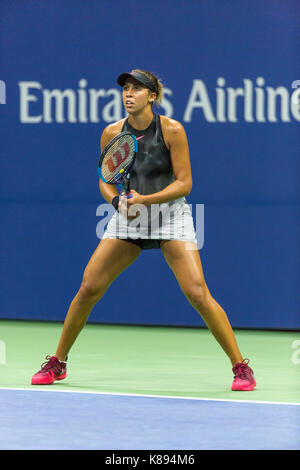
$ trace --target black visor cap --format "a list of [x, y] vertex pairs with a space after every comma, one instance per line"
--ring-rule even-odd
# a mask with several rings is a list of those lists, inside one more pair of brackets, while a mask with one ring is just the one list
[[143, 74], [139, 72], [134, 72], [130, 73], [123, 73], [118, 77], [117, 82], [119, 85], [123, 87], [127, 78], [133, 78], [148, 88], [153, 92], [157, 93], [157, 89], [155, 84], [148, 77]]

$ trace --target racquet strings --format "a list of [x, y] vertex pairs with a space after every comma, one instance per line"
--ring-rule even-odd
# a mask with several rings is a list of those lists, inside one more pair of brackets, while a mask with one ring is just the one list
[[127, 135], [119, 137], [116, 141], [112, 143], [107, 152], [104, 156], [101, 167], [102, 175], [105, 180], [110, 183], [118, 182], [122, 177], [126, 175], [128, 168], [131, 164], [133, 160], [135, 153], [135, 144], [134, 140], [131, 135]]

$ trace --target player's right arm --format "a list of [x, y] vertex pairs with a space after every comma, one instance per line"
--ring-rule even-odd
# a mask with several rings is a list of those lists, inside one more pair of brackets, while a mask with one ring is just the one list
[[[121, 132], [124, 120], [125, 119], [109, 125], [105, 128], [101, 136], [100, 144], [101, 148], [101, 154], [104, 149], [109, 143], [113, 138]], [[110, 204], [111, 204], [113, 198], [118, 195], [118, 193], [115, 185], [106, 183], [99, 177], [99, 188], [102, 195], [105, 200]]]

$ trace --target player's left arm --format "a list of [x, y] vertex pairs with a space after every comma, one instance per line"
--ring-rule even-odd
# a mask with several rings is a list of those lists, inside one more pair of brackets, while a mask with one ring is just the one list
[[130, 204], [140, 202], [148, 206], [152, 204], [158, 204], [168, 202], [187, 195], [191, 192], [192, 186], [192, 177], [188, 142], [185, 130], [181, 123], [170, 118], [162, 117], [162, 126], [165, 143], [170, 152], [170, 156], [172, 164], [175, 181], [168, 185], [167, 187], [160, 191], [146, 196], [142, 196], [142, 200], [136, 201], [133, 193], [133, 200], [130, 201]]
[[192, 189], [192, 176], [188, 141], [184, 127], [178, 121], [170, 120], [169, 125], [164, 127], [165, 131], [164, 136], [166, 144], [170, 150], [170, 154], [175, 180], [181, 187], [182, 196], [188, 195]]

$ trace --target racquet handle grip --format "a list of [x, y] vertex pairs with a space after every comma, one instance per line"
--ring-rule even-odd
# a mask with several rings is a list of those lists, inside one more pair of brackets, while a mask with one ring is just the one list
[[133, 197], [133, 196], [130, 192], [126, 193], [124, 190], [121, 194], [121, 197], [125, 197], [125, 195], [127, 199], [129, 199]]

